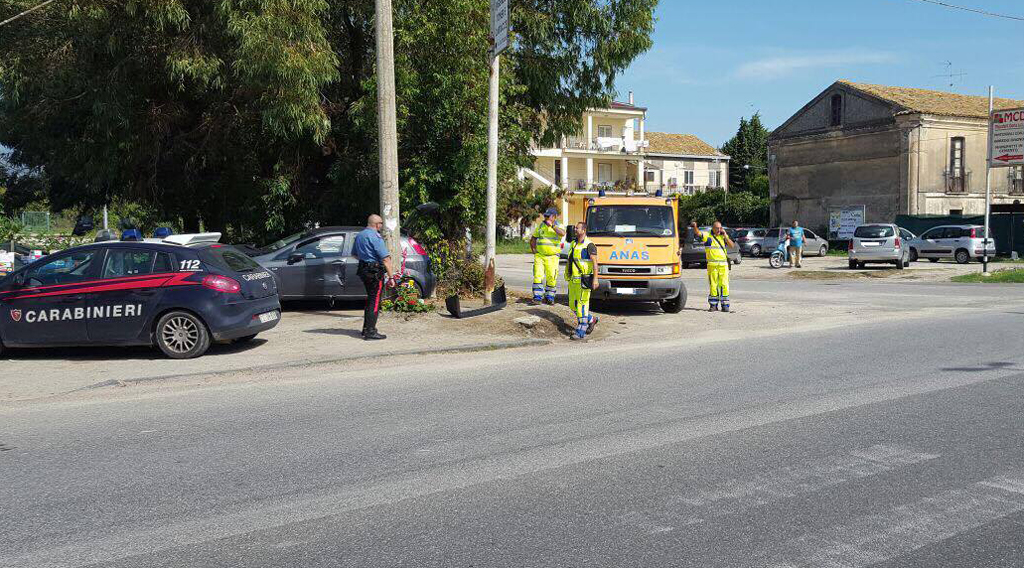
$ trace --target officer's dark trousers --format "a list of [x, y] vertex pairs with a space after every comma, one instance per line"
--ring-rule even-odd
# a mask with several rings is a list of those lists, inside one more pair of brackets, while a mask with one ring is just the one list
[[364, 315], [363, 334], [371, 334], [377, 332], [377, 322], [384, 289], [384, 271], [382, 267], [377, 267], [368, 263], [360, 263], [358, 274], [366, 289], [367, 293], [367, 301], [364, 310]]

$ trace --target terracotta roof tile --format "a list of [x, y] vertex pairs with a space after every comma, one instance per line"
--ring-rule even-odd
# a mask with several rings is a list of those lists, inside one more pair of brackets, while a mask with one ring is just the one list
[[724, 156], [718, 150], [695, 136], [688, 134], [679, 134], [655, 132], [646, 132], [646, 137], [650, 144], [647, 150], [648, 154], [682, 155], [693, 156]]
[[[876, 85], [840, 80], [839, 83], [854, 89], [892, 103], [904, 109], [897, 114], [916, 113], [949, 116], [959, 116], [975, 118], [987, 118], [989, 105], [987, 96], [974, 96], [913, 88]], [[996, 110], [1024, 106], [1024, 101], [1004, 98], [996, 98], [995, 103]]]

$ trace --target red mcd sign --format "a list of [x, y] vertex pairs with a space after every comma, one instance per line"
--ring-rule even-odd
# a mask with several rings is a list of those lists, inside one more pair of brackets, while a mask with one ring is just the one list
[[1024, 109], [1008, 109], [992, 112], [990, 119], [990, 167], [1006, 167], [1024, 165]]

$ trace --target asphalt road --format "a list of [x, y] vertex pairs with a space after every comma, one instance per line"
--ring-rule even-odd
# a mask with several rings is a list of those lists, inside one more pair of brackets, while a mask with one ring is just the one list
[[[306, 376], [299, 370], [272, 380], [0, 409], [0, 567], [103, 566], [133, 567], [612, 566], [1003, 567], [1024, 565], [1024, 314], [1018, 289], [993, 288], [983, 293], [1005, 299], [978, 308], [762, 340], [694, 345], [682, 337], [651, 348], [602, 349], [597, 343], [566, 353], [507, 352], [427, 359], [377, 376], [342, 369]], [[909, 295], [955, 305], [955, 286]], [[838, 303], [857, 291], [820, 289]]]

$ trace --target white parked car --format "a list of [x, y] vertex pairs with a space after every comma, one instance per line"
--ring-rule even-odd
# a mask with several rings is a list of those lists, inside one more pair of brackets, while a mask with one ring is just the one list
[[904, 235], [909, 233], [893, 224], [867, 224], [856, 227], [853, 237], [850, 241], [848, 249], [849, 269], [862, 268], [866, 263], [888, 263], [893, 264], [899, 269], [903, 269], [910, 265], [911, 258], [910, 247]]
[[996, 245], [994, 239], [985, 239], [985, 226], [975, 225], [946, 225], [930, 229], [911, 242], [911, 255], [923, 259], [927, 259], [931, 262], [937, 262], [942, 259], [952, 259], [961, 264], [966, 264], [973, 259], [980, 260], [986, 253], [990, 256], [996, 255]]

